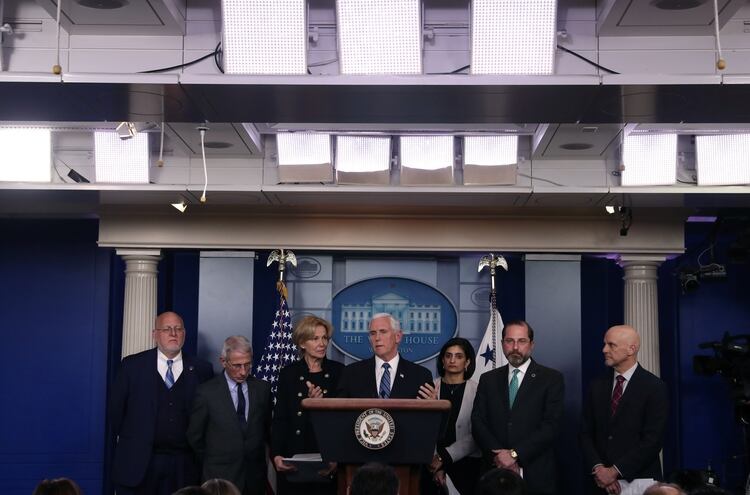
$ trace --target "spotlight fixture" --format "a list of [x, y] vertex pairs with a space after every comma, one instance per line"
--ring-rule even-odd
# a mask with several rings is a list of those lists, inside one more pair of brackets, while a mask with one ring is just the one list
[[79, 173], [73, 169], [71, 168], [68, 173], [67, 176], [75, 182], [78, 183], [90, 183], [90, 181]]
[[131, 122], [123, 121], [116, 128], [116, 130], [120, 139], [125, 140], [130, 139], [136, 135], [137, 131], [135, 124]]
[[171, 203], [171, 206], [178, 210], [180, 213], [184, 213], [187, 209], [187, 205], [184, 200], [176, 203]]

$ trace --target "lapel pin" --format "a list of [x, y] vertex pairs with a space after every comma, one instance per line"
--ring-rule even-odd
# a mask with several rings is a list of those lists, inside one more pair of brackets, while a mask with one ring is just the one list
[[535, 378], [536, 376], [535, 372], [534, 374], [533, 372], [531, 375], [532, 378]]
[[403, 374], [399, 374], [399, 377], [403, 379], [404, 377], [404, 375]]
[[192, 365], [188, 367], [189, 372], [190, 371], [193, 371], [194, 369], [194, 368]]

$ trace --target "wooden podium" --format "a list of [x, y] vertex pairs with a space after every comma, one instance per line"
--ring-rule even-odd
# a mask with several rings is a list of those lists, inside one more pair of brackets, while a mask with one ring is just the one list
[[419, 495], [419, 479], [421, 466], [431, 462], [439, 432], [442, 416], [450, 411], [451, 403], [445, 400], [395, 399], [308, 399], [302, 400], [302, 406], [309, 411], [323, 461], [339, 463], [338, 495], [345, 495], [357, 468], [366, 462], [378, 462], [394, 466], [400, 482], [400, 495]]

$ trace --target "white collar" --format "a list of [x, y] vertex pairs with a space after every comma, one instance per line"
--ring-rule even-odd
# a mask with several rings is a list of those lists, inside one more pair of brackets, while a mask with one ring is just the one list
[[[160, 350], [157, 347], [157, 353], [158, 359], [159, 359], [165, 362], [170, 359]], [[181, 351], [173, 358], [171, 358], [173, 362], [174, 363], [182, 360], [182, 355]]]
[[391, 369], [395, 371], [397, 368], [399, 363], [400, 357], [399, 353], [397, 353], [394, 358], [388, 361], [385, 361], [379, 357], [375, 356], [376, 367], [377, 371], [381, 369], [383, 364], [387, 362], [390, 366]]
[[517, 368], [516, 368], [509, 364], [509, 374], [512, 374], [514, 369], [518, 369], [523, 375], [525, 375], [531, 362], [531, 358], [529, 358], [522, 364]]

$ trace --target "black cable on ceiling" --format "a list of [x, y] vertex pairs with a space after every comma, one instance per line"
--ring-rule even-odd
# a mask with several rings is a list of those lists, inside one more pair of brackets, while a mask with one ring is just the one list
[[557, 48], [576, 57], [593, 66], [610, 74], [619, 74], [619, 72], [614, 71], [603, 66], [573, 51], [558, 44]]
[[214, 61], [218, 69], [223, 73], [223, 68], [219, 64], [218, 58], [220, 53], [222, 53], [221, 46], [221, 42], [219, 42], [214, 50], [210, 53], [189, 62], [168, 67], [143, 71], [138, 72], [143, 74], [154, 73], [159, 73], [181, 68], [188, 67], [209, 58], [210, 57], [214, 57]]

